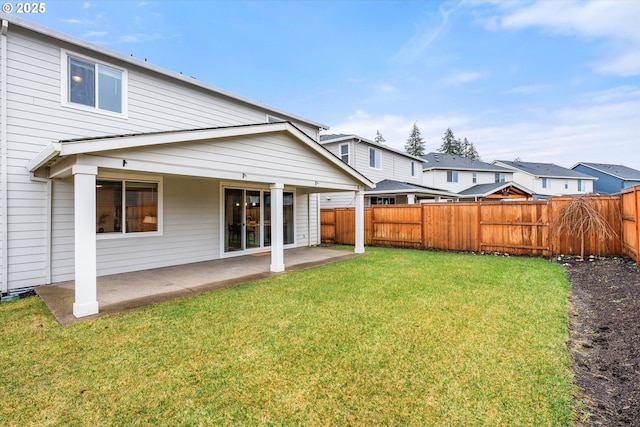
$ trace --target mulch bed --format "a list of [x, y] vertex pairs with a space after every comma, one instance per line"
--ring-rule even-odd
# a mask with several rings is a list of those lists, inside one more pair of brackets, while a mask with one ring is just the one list
[[570, 301], [570, 322], [568, 347], [573, 361], [575, 381], [580, 390], [577, 396], [579, 403], [577, 425], [582, 426], [640, 426], [640, 268], [632, 260], [621, 258], [592, 258], [582, 261], [572, 258], [558, 258], [565, 267], [572, 286]]

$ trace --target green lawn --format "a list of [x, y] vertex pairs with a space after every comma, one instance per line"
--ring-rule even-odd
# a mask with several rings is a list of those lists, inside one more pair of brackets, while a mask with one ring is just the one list
[[570, 360], [566, 350], [568, 282], [561, 266], [542, 259], [465, 255], [367, 247], [367, 255], [340, 262], [63, 327], [59, 326], [37, 297], [0, 304], [0, 426], [103, 426], [289, 425], [364, 426], [382, 425], [505, 426], [571, 426], [574, 403]]

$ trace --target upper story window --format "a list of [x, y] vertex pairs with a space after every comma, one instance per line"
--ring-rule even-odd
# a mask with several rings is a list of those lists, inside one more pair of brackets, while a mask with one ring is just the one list
[[126, 105], [126, 87], [127, 71], [122, 69], [87, 58], [63, 52], [64, 68], [63, 103], [70, 106], [77, 106], [81, 108], [89, 108], [120, 115], [125, 113]]
[[542, 178], [542, 188], [546, 189], [550, 188], [550, 181], [552, 181], [548, 178]]
[[369, 150], [369, 167], [377, 169], [381, 169], [381, 150], [380, 150], [370, 147]]
[[495, 173], [495, 183], [504, 183], [506, 180], [506, 174], [504, 173]]
[[472, 172], [472, 181], [473, 183], [477, 183], [477, 172]]
[[412, 177], [416, 177], [417, 175], [417, 167], [416, 162], [412, 161], [411, 164], [411, 175]]
[[453, 171], [449, 170], [451, 171], [447, 171], [447, 182], [452, 183], [457, 183], [458, 181], [458, 171]]
[[340, 144], [339, 147], [339, 156], [342, 161], [347, 164], [349, 164], [349, 145], [350, 144], [346, 143], [344, 144]]

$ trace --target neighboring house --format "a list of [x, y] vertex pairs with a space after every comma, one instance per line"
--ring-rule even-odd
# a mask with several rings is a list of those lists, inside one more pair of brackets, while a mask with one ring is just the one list
[[[513, 181], [513, 170], [508, 168], [465, 157], [444, 153], [432, 152], [423, 156], [423, 168], [422, 181], [423, 185], [439, 188], [464, 195], [466, 200], [470, 197], [481, 197], [485, 194], [489, 195], [499, 190], [501, 195], [505, 189], [508, 193], [505, 198], [513, 196], [522, 197], [523, 193], [518, 190], [512, 194], [510, 191], [512, 187], [502, 185]], [[527, 189], [523, 189], [524, 193], [529, 193]]]
[[526, 188], [532, 191], [536, 198], [544, 198], [554, 195], [579, 195], [593, 192], [593, 183], [597, 178], [569, 169], [550, 163], [541, 163], [516, 161], [496, 160], [492, 164], [513, 170], [513, 181]]
[[[323, 146], [332, 153], [375, 183], [385, 182], [384, 187], [365, 190], [365, 206], [380, 204], [410, 204], [422, 201], [438, 201], [442, 197], [457, 198], [447, 191], [422, 185], [422, 159], [392, 148], [355, 135], [335, 134], [329, 135], [320, 135], [320, 141]], [[321, 203], [323, 208], [346, 207], [354, 207], [354, 195], [346, 193], [340, 194], [324, 194]]]
[[478, 184], [458, 193], [459, 201], [497, 200], [529, 200], [533, 199], [533, 194], [527, 189], [512, 181], [507, 182], [502, 182], [483, 184]]
[[318, 136], [326, 126], [233, 94], [197, 80], [2, 13], [2, 31], [0, 35], [0, 292], [75, 279], [74, 316], [97, 314], [96, 277], [267, 251], [271, 252], [271, 271], [284, 271], [283, 248], [320, 244], [319, 193], [347, 191], [356, 195], [356, 252], [364, 251], [363, 211], [365, 189], [374, 183], [320, 146]]
[[593, 187], [594, 192], [612, 194], [617, 193], [626, 188], [632, 187], [640, 184], [640, 171], [623, 165], [596, 163], [579, 162], [570, 169], [586, 174], [596, 178]]

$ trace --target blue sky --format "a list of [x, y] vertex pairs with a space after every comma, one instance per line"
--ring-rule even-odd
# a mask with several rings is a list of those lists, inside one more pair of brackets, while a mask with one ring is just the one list
[[402, 150], [415, 121], [425, 141], [427, 151], [436, 151], [447, 128], [474, 143], [484, 161], [521, 159], [525, 161], [552, 162], [569, 168], [580, 161], [624, 164], [640, 170], [640, 0], [556, 1], [308, 1], [47, 1], [45, 14], [19, 15], [24, 18], [175, 71], [179, 71], [213, 85], [329, 126], [329, 133], [347, 133], [373, 139], [379, 130], [389, 146]]

